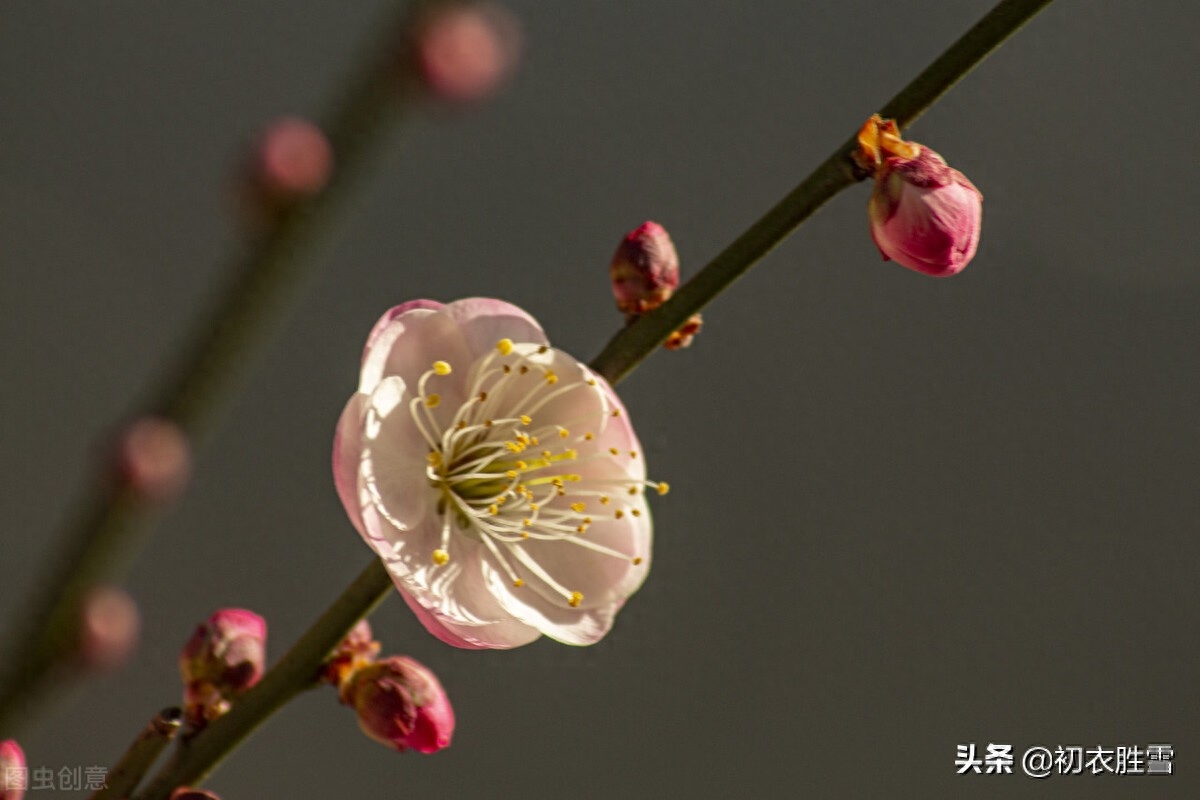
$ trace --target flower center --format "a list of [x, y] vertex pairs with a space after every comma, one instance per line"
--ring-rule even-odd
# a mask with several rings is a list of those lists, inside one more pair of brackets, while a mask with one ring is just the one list
[[[437, 508], [442, 520], [441, 545], [430, 554], [435, 566], [450, 562], [453, 533], [483, 542], [516, 588], [526, 585], [517, 566], [578, 608], [583, 594], [557, 583], [523, 545], [529, 540], [561, 542], [639, 564], [643, 556], [605, 546], [584, 537], [595, 522], [641, 516], [641, 503], [632, 500], [648, 486], [666, 495], [668, 484], [632, 479], [611, 463], [640, 458], [637, 452], [601, 446], [607, 426], [621, 415], [590, 370], [572, 360], [572, 375], [560, 376], [551, 367], [555, 355], [547, 345], [517, 345], [505, 338], [471, 366], [467, 397], [451, 415], [435, 389], [437, 379], [452, 374], [452, 365], [440, 360], [421, 376], [408, 410], [429, 447], [426, 475], [438, 495]], [[581, 419], [550, 419], [556, 406], [588, 410]], [[555, 402], [588, 399], [567, 396], [579, 392], [591, 393], [590, 402]]]

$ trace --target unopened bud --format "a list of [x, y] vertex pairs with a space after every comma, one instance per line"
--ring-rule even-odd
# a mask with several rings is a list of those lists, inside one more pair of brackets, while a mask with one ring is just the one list
[[610, 277], [612, 289], [618, 309], [630, 317], [639, 316], [659, 306], [671, 296], [679, 283], [679, 259], [674, 243], [664, 228], [655, 222], [647, 221], [626, 235], [617, 248], [610, 265]]
[[179, 665], [185, 688], [185, 710], [189, 721], [194, 728], [224, 713], [228, 708], [229, 699], [254, 686], [262, 676], [264, 668], [267, 630], [265, 620], [255, 613], [242, 609], [222, 609], [211, 616], [207, 622], [198, 626], [180, 654]]
[[454, 713], [447, 695], [434, 674], [415, 660], [402, 656], [393, 656], [368, 665], [354, 673], [343, 685], [340, 693], [342, 702], [356, 710], [360, 727], [368, 737], [398, 751], [412, 749], [422, 753], [432, 753], [450, 745], [455, 723]]
[[884, 121], [875, 114], [859, 133], [859, 149], [854, 157], [860, 166], [874, 174], [875, 184], [868, 207], [871, 236], [885, 260], [892, 260], [912, 270], [936, 277], [951, 277], [964, 269], [976, 253], [981, 227], [982, 195], [962, 173], [949, 167], [939, 155], [927, 147], [900, 139], [898, 129], [892, 120]]
[[374, 639], [373, 633], [366, 619], [359, 621], [338, 646], [326, 662], [322, 675], [322, 681], [339, 688], [350, 675], [374, 661], [381, 648], [380, 643]]
[[255, 148], [253, 178], [259, 189], [270, 198], [282, 202], [288, 202], [314, 195], [324, 188], [332, 169], [332, 150], [323, 132], [314, 124], [305, 119], [292, 117], [275, 121], [262, 132]]
[[179, 426], [167, 420], [151, 417], [144, 417], [131, 423], [119, 436], [117, 446], [117, 467], [122, 482], [145, 501], [157, 504], [165, 504], [177, 498], [186, 486], [190, 473], [190, 450], [187, 437]]
[[21, 800], [25, 795], [28, 784], [28, 776], [24, 752], [15, 740], [6, 740], [0, 743], [0, 800]]
[[425, 86], [439, 98], [456, 102], [466, 102], [480, 99], [491, 93], [504, 79], [516, 63], [520, 40], [518, 28], [512, 16], [502, 8], [491, 4], [457, 3], [434, 9], [416, 26], [415, 47], [418, 72]]
[[187, 787], [178, 787], [171, 795], [169, 800], [220, 800], [219, 796], [214, 793], [198, 789]]
[[84, 598], [80, 608], [79, 629], [79, 659], [84, 668], [101, 671], [113, 669], [125, 663], [136, 648], [140, 629], [140, 615], [136, 604], [126, 592], [116, 587], [100, 586], [89, 591]]

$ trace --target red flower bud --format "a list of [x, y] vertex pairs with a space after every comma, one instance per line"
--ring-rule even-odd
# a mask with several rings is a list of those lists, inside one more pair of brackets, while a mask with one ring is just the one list
[[261, 677], [264, 669], [267, 630], [265, 621], [258, 615], [244, 609], [222, 609], [212, 615], [206, 623], [199, 625], [181, 652], [179, 662], [180, 670], [185, 686], [185, 708], [189, 722], [195, 727], [224, 713], [228, 707], [228, 700], [255, 685]]
[[883, 123], [876, 115], [860, 133], [859, 164], [874, 164], [875, 186], [868, 207], [871, 234], [885, 260], [892, 260], [912, 270], [938, 277], [952, 276], [964, 269], [976, 252], [981, 227], [982, 195], [963, 174], [949, 167], [939, 155], [927, 147], [900, 140], [894, 122]]
[[402, 752], [410, 748], [422, 753], [432, 753], [450, 745], [455, 723], [454, 714], [448, 697], [434, 674], [415, 660], [402, 656], [393, 656], [366, 666], [354, 673], [344, 684], [341, 691], [341, 701], [355, 709], [361, 729], [371, 739]]
[[28, 777], [24, 752], [15, 740], [6, 740], [0, 743], [0, 800], [21, 800], [25, 795], [28, 784]]
[[219, 796], [210, 792], [188, 787], [178, 787], [171, 795], [169, 800], [220, 800]]
[[679, 261], [676, 249], [666, 230], [656, 222], [648, 221], [626, 235], [616, 250], [610, 265], [610, 277], [613, 293], [619, 309], [628, 316], [638, 316], [656, 308], [668, 299], [679, 284]]

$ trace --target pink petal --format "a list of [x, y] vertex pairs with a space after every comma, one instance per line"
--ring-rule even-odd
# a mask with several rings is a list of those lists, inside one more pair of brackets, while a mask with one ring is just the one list
[[549, 344], [545, 334], [535, 319], [519, 307], [503, 301], [485, 298], [469, 298], [450, 303], [444, 310], [460, 327], [472, 353], [476, 356], [482, 355], [492, 348], [500, 339], [507, 338], [517, 343]]

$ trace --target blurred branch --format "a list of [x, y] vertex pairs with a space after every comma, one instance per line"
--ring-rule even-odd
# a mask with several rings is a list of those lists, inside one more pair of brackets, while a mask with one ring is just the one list
[[[832, 197], [865, 177], [858, 172], [850, 156], [857, 146], [852, 135], [793, 190], [677, 291], [670, 300], [617, 333], [591, 365], [613, 383], [629, 373], [687, 321], [770, 252]], [[925, 112], [934, 102], [1053, 0], [1002, 0], [878, 112], [885, 118], [894, 118], [902, 129], [909, 126]]]
[[[176, 786], [197, 784], [244, 738], [292, 697], [315, 684], [322, 663], [350, 629], [392, 590], [392, 583], [381, 561], [375, 559], [254, 689], [235, 702], [230, 711], [180, 747], [174, 759], [136, 800], [166, 800]], [[850, 155], [853, 149], [853, 137], [812, 173], [807, 179], [725, 250], [663, 306], [617, 334], [591, 366], [616, 385], [696, 311], [731, 284], [833, 195], [858, 181]], [[884, 107], [883, 113], [910, 124], [944, 92], [1052, 0], [1004, 0]]]
[[[400, 23], [385, 26], [384, 47], [350, 85], [347, 94], [323, 127], [333, 152], [333, 172], [324, 190], [284, 208], [229, 266], [230, 283], [201, 320], [144, 411], [174, 423], [190, 439], [199, 439], [216, 420], [218, 411], [264, 347], [270, 331], [297, 296], [325, 232], [387, 129], [387, 119], [401, 116], [415, 100], [417, 84], [404, 59], [410, 13], [405, 13]], [[18, 723], [45, 697], [60, 664], [75, 644], [78, 604], [89, 587], [102, 578], [120, 577], [127, 569], [146, 532], [148, 505], [116, 474], [111, 462], [103, 462], [94, 488], [82, 502], [62, 538], [64, 545], [50, 571], [35, 584], [46, 595], [20, 616], [24, 626], [4, 648], [6, 673], [0, 683], [0, 737], [13, 734]]]

